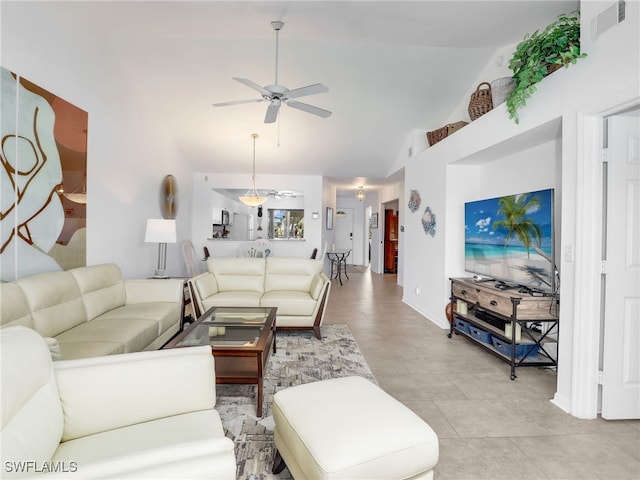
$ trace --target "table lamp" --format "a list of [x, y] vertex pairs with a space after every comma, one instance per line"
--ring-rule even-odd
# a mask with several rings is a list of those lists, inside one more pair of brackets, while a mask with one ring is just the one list
[[168, 278], [166, 271], [166, 243], [176, 243], [176, 231], [175, 220], [169, 219], [148, 219], [146, 228], [145, 239], [146, 243], [159, 243], [158, 258], [158, 265], [153, 278]]

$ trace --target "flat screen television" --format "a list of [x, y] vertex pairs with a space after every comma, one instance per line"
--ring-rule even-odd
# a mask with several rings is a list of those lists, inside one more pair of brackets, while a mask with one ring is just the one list
[[556, 292], [554, 238], [554, 189], [548, 189], [468, 202], [465, 205], [465, 270], [480, 277], [498, 280], [510, 287], [525, 287], [535, 292]]

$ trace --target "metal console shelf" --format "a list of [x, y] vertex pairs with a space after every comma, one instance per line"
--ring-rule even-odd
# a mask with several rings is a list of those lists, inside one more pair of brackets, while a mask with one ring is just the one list
[[[559, 320], [558, 316], [559, 302], [557, 296], [534, 296], [514, 290], [500, 290], [496, 286], [499, 282], [494, 281], [479, 283], [470, 278], [450, 278], [451, 284], [450, 306], [452, 314], [449, 338], [455, 333], [460, 334], [489, 351], [511, 365], [511, 381], [518, 377], [515, 372], [516, 367], [537, 366], [557, 366], [557, 348], [552, 352], [549, 345], [553, 344], [557, 347], [557, 338]], [[501, 352], [492, 341], [483, 341], [456, 325], [456, 318], [485, 333], [487, 338], [494, 337], [498, 343], [504, 347]], [[537, 350], [537, 354], [517, 358], [516, 350], [523, 345], [530, 345]], [[539, 331], [531, 328], [533, 322], [539, 326]], [[526, 352], [530, 347], [523, 347]]]

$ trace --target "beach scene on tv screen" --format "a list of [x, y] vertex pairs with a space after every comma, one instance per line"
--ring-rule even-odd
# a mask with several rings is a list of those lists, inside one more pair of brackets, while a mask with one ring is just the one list
[[553, 289], [552, 275], [553, 269], [553, 190], [549, 189], [469, 202], [465, 204], [465, 269], [469, 272], [538, 290], [549, 291]]

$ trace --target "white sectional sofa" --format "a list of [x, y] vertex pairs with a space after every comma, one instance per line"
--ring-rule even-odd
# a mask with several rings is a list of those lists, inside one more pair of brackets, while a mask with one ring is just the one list
[[236, 467], [233, 441], [226, 437], [219, 415], [215, 409], [216, 391], [214, 360], [209, 346], [124, 354], [53, 362], [47, 345], [36, 331], [20, 326], [0, 329], [0, 354], [2, 369], [0, 394], [1, 408], [0, 458], [3, 478], [59, 478], [78, 479], [101, 478], [200, 478], [236, 480]]
[[247, 258], [218, 258], [210, 257], [207, 261], [208, 271], [189, 280], [191, 294], [197, 316], [214, 306], [248, 306], [277, 307], [276, 325], [278, 329], [308, 329], [313, 330], [317, 338], [321, 339], [320, 326], [323, 321], [331, 286], [330, 280], [323, 272], [323, 262], [319, 260], [287, 257]]
[[51, 337], [63, 360], [159, 349], [180, 329], [183, 303], [183, 280], [124, 279], [118, 266], [112, 263], [71, 269], [67, 271], [49, 272], [21, 278], [13, 282], [0, 284], [0, 321], [2, 327], [20, 325], [32, 328], [44, 337]]

